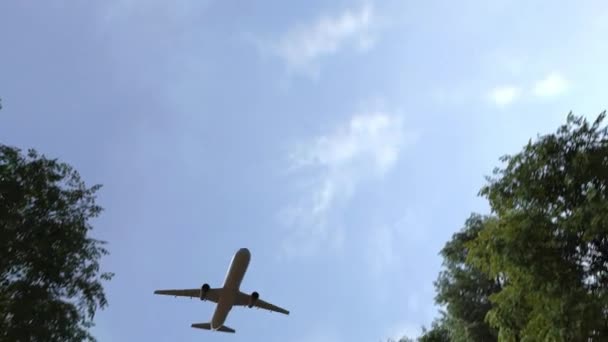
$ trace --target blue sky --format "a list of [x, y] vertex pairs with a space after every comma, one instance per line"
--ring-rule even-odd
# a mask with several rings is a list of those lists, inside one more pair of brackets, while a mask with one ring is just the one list
[[[570, 110], [593, 117], [605, 108], [608, 5], [605, 1], [370, 1], [244, 2], [214, 1], [5, 1], [0, 4], [0, 93], [4, 107], [0, 115], [1, 142], [36, 149], [74, 165], [89, 184], [103, 183], [98, 201], [106, 210], [95, 222], [94, 236], [110, 241], [111, 255], [103, 260], [104, 269], [117, 274], [106, 286], [110, 306], [97, 314], [95, 333], [101, 341], [249, 341], [374, 341], [416, 332], [436, 316], [433, 284], [441, 265], [439, 250], [472, 211], [487, 212], [486, 203], [475, 194], [502, 154], [516, 152], [530, 137], [555, 130]], [[242, 287], [292, 311], [290, 317], [236, 308], [225, 323], [237, 330], [237, 335], [215, 334], [190, 328], [191, 323], [209, 321], [214, 307], [200, 301], [152, 295], [154, 289], [198, 287], [205, 282], [218, 287], [234, 252], [242, 246], [251, 249], [253, 259]]]

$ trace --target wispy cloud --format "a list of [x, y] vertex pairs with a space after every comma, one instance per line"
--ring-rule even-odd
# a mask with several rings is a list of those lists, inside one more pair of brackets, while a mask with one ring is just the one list
[[329, 228], [328, 223], [331, 212], [343, 205], [353, 196], [361, 182], [380, 179], [394, 167], [404, 146], [412, 142], [414, 136], [405, 131], [402, 117], [384, 112], [371, 112], [355, 115], [346, 123], [336, 128], [333, 132], [319, 136], [299, 146], [291, 153], [291, 168], [310, 171], [307, 186], [301, 201], [287, 208], [284, 213], [285, 223], [292, 229], [285, 245], [288, 254], [312, 253], [322, 242], [340, 243], [344, 232], [336, 227]]
[[504, 107], [513, 103], [519, 100], [533, 97], [542, 98], [548, 98], [555, 97], [564, 93], [569, 89], [570, 85], [568, 81], [558, 72], [550, 72], [545, 78], [532, 82], [533, 86], [529, 87], [525, 89], [521, 86], [517, 85], [506, 85], [493, 88], [488, 94], [489, 100], [498, 107]]
[[520, 97], [521, 93], [521, 89], [516, 86], [509, 85], [505, 86], [500, 86], [495, 88], [490, 91], [489, 96], [490, 100], [496, 105], [501, 107], [506, 106], [512, 103]]
[[551, 72], [543, 79], [537, 82], [534, 86], [533, 90], [533, 94], [539, 97], [551, 97], [559, 95], [563, 93], [568, 89], [569, 85], [568, 81], [558, 72]]
[[375, 42], [370, 30], [374, 21], [374, 14], [373, 7], [368, 3], [358, 9], [348, 9], [337, 15], [323, 15], [314, 22], [303, 25], [298, 25], [289, 30], [276, 42], [270, 46], [274, 53], [283, 59], [288, 66], [294, 70], [310, 72], [319, 72], [317, 63], [320, 58], [337, 53], [341, 49], [350, 47], [360, 51], [369, 49]]

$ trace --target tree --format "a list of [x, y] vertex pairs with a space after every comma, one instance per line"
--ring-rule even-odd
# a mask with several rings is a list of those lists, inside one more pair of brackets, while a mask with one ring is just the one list
[[441, 319], [433, 321], [430, 331], [423, 327], [422, 330], [422, 335], [416, 340], [419, 342], [452, 342], [452, 335], [447, 321], [447, 317], [443, 316]]
[[468, 249], [466, 244], [475, 239], [495, 217], [472, 214], [466, 221], [463, 229], [452, 236], [441, 251], [444, 260], [443, 264], [444, 270], [441, 271], [435, 284], [437, 294], [435, 299], [438, 305], [445, 305], [448, 313], [432, 328], [433, 336], [442, 335], [444, 331], [450, 331], [451, 341], [497, 341], [497, 332], [485, 322], [485, 317], [491, 307], [489, 297], [501, 289], [499, 280], [489, 277], [478, 268], [467, 261]]
[[414, 342], [415, 340], [406, 336], [404, 336], [397, 341], [391, 338], [388, 339], [387, 342]]
[[499, 331], [499, 340], [506, 341], [608, 341], [608, 127], [601, 127], [606, 114], [602, 112], [591, 125], [583, 118], [568, 114], [567, 123], [559, 128], [556, 133], [540, 137], [533, 144], [531, 140], [517, 155], [501, 157], [506, 166], [494, 170], [494, 178], [488, 178], [488, 183], [479, 193], [488, 199], [496, 220], [489, 222], [476, 238], [466, 243], [469, 253], [466, 260], [490, 277], [504, 280], [502, 289], [489, 297], [492, 305], [487, 317], [489, 324]]
[[0, 144], [0, 341], [72, 341], [95, 340], [87, 330], [92, 326], [95, 310], [107, 306], [102, 281], [111, 279], [113, 274], [100, 272], [99, 258], [109, 252], [102, 246], [106, 243], [92, 238], [88, 235], [92, 227], [88, 221], [100, 213], [102, 208], [95, 204], [95, 192], [101, 187], [97, 185], [87, 188], [77, 172], [67, 164], [41, 156], [33, 149], [24, 155], [19, 149]]

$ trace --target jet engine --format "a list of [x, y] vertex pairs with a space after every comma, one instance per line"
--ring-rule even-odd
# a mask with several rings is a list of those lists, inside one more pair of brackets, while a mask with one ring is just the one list
[[254, 291], [251, 295], [250, 298], [248, 307], [251, 308], [252, 308], [258, 299], [259, 297], [259, 293]]
[[203, 285], [202, 285], [200, 293], [200, 298], [201, 300], [205, 300], [208, 290], [209, 292], [210, 286], [206, 283]]

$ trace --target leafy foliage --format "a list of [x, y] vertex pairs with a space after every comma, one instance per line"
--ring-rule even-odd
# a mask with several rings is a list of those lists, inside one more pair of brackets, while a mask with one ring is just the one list
[[454, 235], [441, 251], [444, 261], [444, 267], [435, 283], [437, 292], [436, 301], [447, 309], [428, 331], [424, 329], [419, 341], [608, 341], [608, 127], [602, 125], [606, 115], [604, 111], [591, 123], [569, 112], [566, 124], [560, 127], [556, 133], [540, 137], [533, 143], [531, 139], [519, 154], [501, 157], [504, 167], [494, 169], [494, 177], [487, 177], [488, 182], [479, 193], [489, 200], [493, 213], [488, 216], [473, 214], [466, 220], [464, 229]]
[[468, 249], [466, 244], [475, 239], [495, 217], [485, 217], [474, 213], [466, 220], [464, 229], [454, 235], [441, 251], [444, 260], [443, 264], [444, 268], [440, 273], [435, 285], [437, 291], [436, 302], [441, 305], [445, 305], [447, 310], [447, 317], [443, 318], [442, 325], [451, 331], [451, 338], [455, 341], [495, 341], [498, 333], [483, 320], [491, 307], [489, 296], [499, 291], [501, 287], [499, 279], [489, 277], [478, 268], [467, 262]]
[[422, 335], [416, 340], [419, 342], [448, 342], [452, 341], [451, 335], [452, 335], [449, 327], [449, 323], [446, 317], [441, 318], [443, 319], [433, 321], [430, 331], [423, 327]]
[[98, 216], [102, 208], [95, 204], [95, 192], [99, 189], [99, 185], [87, 188], [76, 171], [68, 165], [39, 155], [32, 149], [24, 156], [18, 148], [0, 145], [0, 341], [71, 341], [94, 340], [88, 331], [91, 326], [95, 311], [106, 306], [107, 302], [101, 282], [112, 277], [112, 273], [100, 273], [99, 258], [108, 253], [103, 246], [104, 242], [93, 239], [88, 234], [92, 228], [88, 220]]
[[407, 337], [403, 337], [401, 338], [397, 341], [393, 339], [388, 339], [387, 342], [415, 342], [415, 340], [411, 338]]
[[492, 210], [498, 217], [466, 245], [469, 250], [468, 261], [490, 277], [504, 279], [504, 285], [500, 291], [490, 296], [493, 305], [488, 314], [488, 322], [499, 331], [499, 339], [506, 341], [608, 341], [608, 127], [600, 127], [605, 117], [605, 111], [591, 124], [581, 117], [575, 117], [570, 113], [565, 124], [556, 133], [541, 137], [534, 144], [530, 141], [520, 153], [502, 158], [507, 167], [494, 169], [495, 178], [488, 178], [488, 183], [479, 193], [489, 199]]

